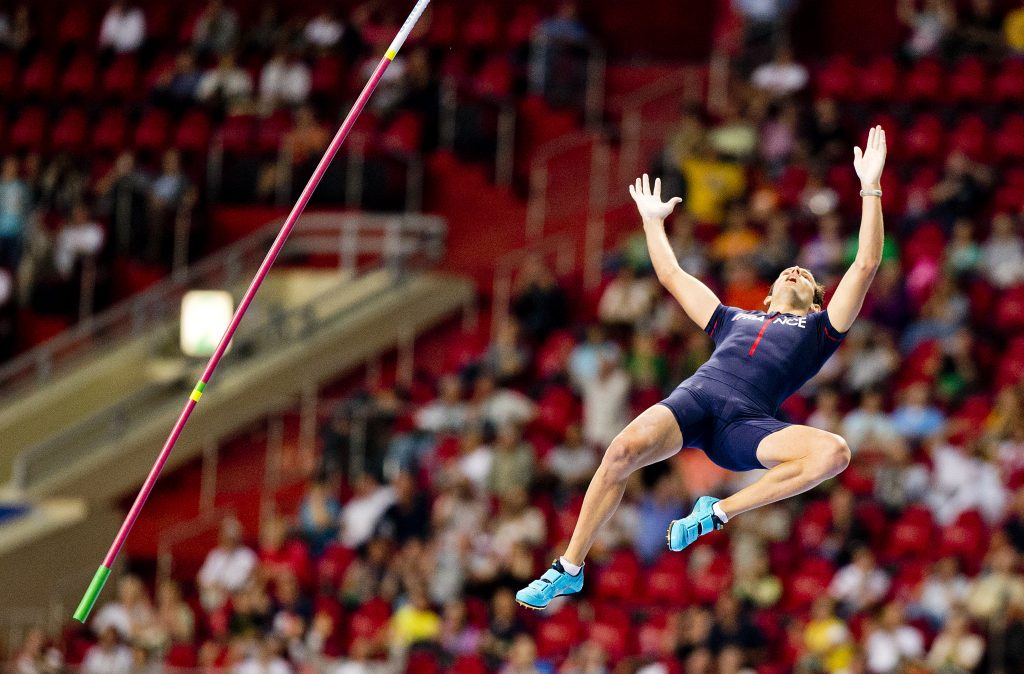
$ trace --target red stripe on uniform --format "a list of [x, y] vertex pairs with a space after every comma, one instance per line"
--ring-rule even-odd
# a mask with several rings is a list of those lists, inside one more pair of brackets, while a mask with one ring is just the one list
[[762, 338], [768, 327], [774, 319], [775, 313], [767, 318], [752, 345], [748, 353], [748, 356], [753, 356]]
[[714, 324], [709, 334], [710, 337], [713, 337], [719, 321], [716, 319]]
[[838, 337], [834, 337], [830, 332], [827, 326], [825, 326], [825, 333], [827, 337], [833, 341], [840, 341], [842, 340]]

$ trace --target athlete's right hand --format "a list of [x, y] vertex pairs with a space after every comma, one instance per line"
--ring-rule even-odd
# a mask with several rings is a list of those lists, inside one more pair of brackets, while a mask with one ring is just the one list
[[672, 212], [677, 204], [681, 203], [682, 199], [678, 197], [674, 197], [666, 202], [661, 202], [661, 183], [660, 178], [655, 180], [653, 191], [651, 189], [648, 175], [644, 173], [642, 178], [637, 178], [634, 185], [629, 185], [629, 191], [637, 206], [639, 212], [645, 224], [650, 221], [664, 221]]

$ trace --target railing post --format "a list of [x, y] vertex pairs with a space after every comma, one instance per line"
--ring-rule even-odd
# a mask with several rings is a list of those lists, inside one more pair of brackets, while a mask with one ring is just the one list
[[417, 151], [408, 158], [406, 176], [406, 212], [418, 213], [422, 211], [423, 207], [424, 181], [424, 165], [422, 155]]
[[548, 178], [547, 159], [533, 165], [530, 175], [530, 186], [526, 217], [526, 229], [527, 239], [531, 240], [539, 238], [543, 235], [546, 206], [546, 198]]
[[606, 57], [604, 51], [598, 46], [593, 46], [588, 56], [587, 65], [585, 101], [585, 124], [588, 129], [596, 130], [601, 127], [604, 117], [604, 94], [606, 63]]
[[278, 206], [287, 206], [291, 201], [291, 195], [293, 176], [293, 171], [292, 162], [293, 154], [291, 144], [284, 141], [279, 149], [276, 168], [278, 180], [277, 179], [276, 201]]
[[508, 187], [512, 184], [514, 168], [515, 151], [516, 111], [512, 105], [505, 104], [500, 107], [497, 122], [497, 131], [495, 159], [495, 182], [497, 186]]
[[202, 467], [199, 500], [199, 511], [201, 515], [214, 509], [216, 493], [219, 457], [218, 447], [216, 443], [209, 439], [202, 446]]
[[583, 278], [585, 290], [591, 290], [599, 285], [604, 241], [605, 220], [608, 200], [610, 149], [606, 140], [600, 137], [595, 142], [592, 149], [590, 173], [590, 193], [588, 203], [588, 214], [583, 255], [584, 274]]
[[396, 378], [398, 382], [406, 386], [410, 386], [413, 382], [414, 374], [415, 342], [415, 334], [412, 326], [404, 325], [401, 329], [397, 346], [397, 357]]
[[440, 102], [439, 138], [438, 143], [440, 148], [450, 152], [454, 150], [457, 123], [456, 121], [458, 101], [457, 84], [454, 77], [446, 76], [441, 80]]

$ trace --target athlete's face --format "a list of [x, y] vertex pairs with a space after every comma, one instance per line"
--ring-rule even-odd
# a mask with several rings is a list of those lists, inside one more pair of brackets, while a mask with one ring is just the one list
[[810, 271], [797, 266], [793, 266], [782, 271], [773, 284], [769, 295], [765, 301], [765, 305], [770, 305], [773, 299], [779, 300], [795, 308], [811, 311], [817, 311], [821, 308], [813, 302], [817, 286], [816, 282]]

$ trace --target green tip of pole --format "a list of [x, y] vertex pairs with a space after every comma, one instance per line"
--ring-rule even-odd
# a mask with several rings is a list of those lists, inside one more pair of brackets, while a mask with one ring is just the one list
[[112, 570], [101, 565], [95, 574], [87, 590], [74, 614], [73, 619], [81, 623], [85, 623]]

